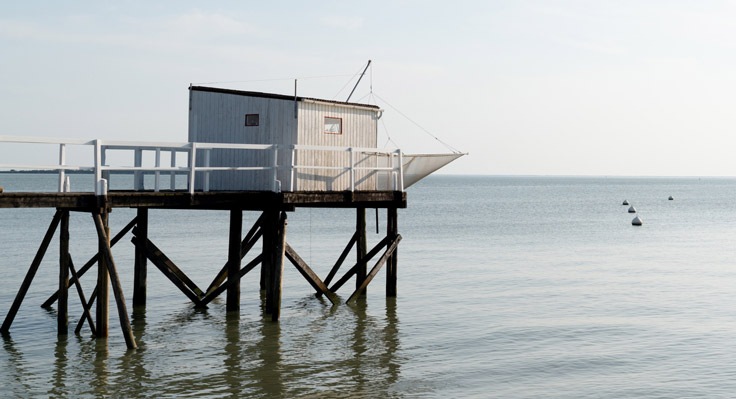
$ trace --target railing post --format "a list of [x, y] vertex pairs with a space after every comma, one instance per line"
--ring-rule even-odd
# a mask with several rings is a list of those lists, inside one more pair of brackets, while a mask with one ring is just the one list
[[[134, 190], [144, 190], [144, 176], [142, 171], [135, 170], [134, 173]], [[142, 167], [142, 163], [143, 149], [134, 149], [134, 167], [138, 168]]]
[[273, 191], [275, 192], [279, 192], [280, 190], [278, 179], [278, 145], [274, 145], [272, 167], [273, 171], [272, 176], [273, 174]]
[[404, 191], [404, 186], [403, 165], [403, 154], [401, 150], [397, 148], [398, 156], [398, 160], [399, 166], [398, 164], [399, 184], [399, 191]]
[[[172, 170], [170, 178], [170, 188], [172, 191], [175, 190], [176, 182], [176, 172]], [[176, 168], [176, 150], [172, 149], [171, 152], [171, 160], [170, 164], [172, 168]]]
[[[65, 166], [66, 162], [66, 144], [60, 144], [59, 151], [59, 166]], [[65, 169], [59, 169], [59, 192], [64, 192], [65, 174]]]
[[100, 182], [102, 179], [102, 172], [101, 168], [102, 164], [101, 143], [99, 139], [95, 139], [94, 142], [94, 152], [95, 174], [95, 194], [99, 196], [105, 194], [100, 192]]
[[[160, 186], [160, 172], [161, 171], [157, 170], [153, 173], [155, 173], [155, 181], [154, 190], [155, 192], [159, 192]], [[156, 147], [155, 152], [155, 168], [159, 169], [160, 165], [160, 157], [161, 149]]]
[[349, 169], [350, 179], [350, 192], [355, 191], [355, 180], [354, 159], [354, 152], [352, 147], [350, 148], [349, 149], [350, 165]]
[[[208, 193], [209, 189], [210, 172], [209, 170], [205, 170], [204, 175], [204, 180], [203, 191]], [[210, 159], [211, 149], [205, 149], [204, 156], [204, 167], [209, 169], [210, 165]]]
[[190, 151], [189, 156], [189, 183], [188, 185], [189, 193], [192, 194], [194, 193], [195, 183], [195, 176], [196, 154], [196, 143], [191, 143]]
[[294, 193], [295, 185], [295, 180], [296, 150], [296, 146], [292, 146], [291, 162], [290, 173], [290, 191]]

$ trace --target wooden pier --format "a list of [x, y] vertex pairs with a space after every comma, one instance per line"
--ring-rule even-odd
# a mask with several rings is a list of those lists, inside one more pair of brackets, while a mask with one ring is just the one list
[[[274, 322], [279, 319], [281, 308], [282, 278], [285, 260], [292, 264], [313, 288], [317, 296], [325, 295], [334, 305], [338, 303], [337, 291], [355, 276], [355, 289], [345, 302], [350, 302], [364, 293], [381, 268], [386, 265], [386, 296], [396, 296], [397, 264], [397, 247], [402, 238], [398, 233], [397, 209], [406, 207], [406, 193], [402, 191], [274, 192], [260, 191], [214, 192], [166, 191], [103, 191], [103, 195], [81, 192], [36, 193], [6, 192], [0, 194], [0, 208], [56, 208], [55, 214], [0, 329], [3, 334], [8, 332], [55, 233], [59, 229], [59, 288], [41, 306], [48, 307], [57, 302], [58, 335], [67, 334], [69, 327], [68, 304], [70, 287], [74, 287], [84, 309], [74, 331], [79, 334], [85, 322], [96, 337], [108, 337], [108, 299], [111, 286], [122, 332], [128, 348], [136, 348], [124, 294], [111, 248], [129, 233], [135, 246], [135, 260], [132, 304], [136, 307], [146, 306], [146, 280], [149, 261], [162, 273], [197, 307], [205, 306], [226, 291], [226, 310], [236, 312], [240, 309], [240, 279], [260, 264], [261, 286], [266, 298], [265, 312]], [[148, 236], [148, 212], [157, 209], [216, 210], [230, 211], [230, 224], [227, 263], [216, 273], [209, 287], [201, 289], [154, 244], [155, 237]], [[351, 208], [356, 210], [356, 230], [324, 280], [319, 277], [287, 241], [287, 215], [301, 207]], [[69, 251], [69, 212], [85, 212], [90, 214], [90, 223], [97, 231], [99, 251], [77, 269]], [[386, 235], [377, 245], [369, 249], [366, 243], [366, 208], [387, 208]], [[136, 208], [136, 216], [120, 231], [113, 236], [108, 225], [109, 214], [116, 208]], [[97, 265], [96, 287], [88, 297], [84, 292], [78, 280]], [[260, 217], [243, 236], [243, 211], [260, 212]], [[262, 243], [261, 253], [243, 266], [240, 261], [253, 249], [260, 239]], [[355, 263], [348, 268], [342, 266], [353, 249], [356, 253]], [[377, 259], [369, 270], [369, 262]], [[343, 276], [337, 278], [342, 267]]]

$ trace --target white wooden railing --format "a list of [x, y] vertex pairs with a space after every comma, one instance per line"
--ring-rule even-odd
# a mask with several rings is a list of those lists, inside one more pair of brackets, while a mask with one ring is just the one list
[[[356, 191], [356, 171], [371, 171], [388, 173], [389, 181], [394, 190], [403, 191], [403, 156], [400, 150], [389, 151], [371, 148], [288, 145], [232, 144], [189, 142], [143, 142], [100, 140], [89, 140], [0, 136], [0, 146], [11, 143], [58, 145], [59, 151], [58, 164], [0, 163], [0, 170], [10, 169], [25, 170], [44, 170], [59, 171], [58, 192], [69, 192], [70, 186], [66, 171], [94, 172], [94, 191], [96, 195], [107, 195], [110, 172], [132, 172], [134, 176], [133, 190], [144, 190], [143, 177], [147, 174], [154, 174], [154, 191], [159, 192], [161, 173], [170, 174], [170, 188], [174, 190], [176, 174], [187, 174], [187, 185], [189, 193], [194, 193], [197, 183], [201, 183], [202, 191], [209, 191], [210, 171], [271, 171], [273, 179], [271, 191], [278, 192], [282, 190], [281, 183], [278, 179], [278, 171], [287, 167], [290, 172], [289, 191], [295, 191], [296, 171], [300, 169], [313, 170], [331, 170], [348, 172], [350, 177], [349, 191]], [[213, 149], [244, 150], [252, 150], [263, 151], [271, 154], [268, 165], [256, 166], [210, 166], [210, 154]], [[327, 151], [349, 153], [349, 163], [343, 166], [329, 166], [302, 164], [295, 164], [297, 150]], [[87, 146], [93, 148], [93, 160], [91, 165], [67, 165], [67, 146]], [[131, 151], [133, 156], [132, 166], [109, 166], [107, 160], [109, 151]], [[373, 155], [386, 156], [390, 160], [387, 167], [371, 166], [361, 166], [354, 155], [359, 153]], [[278, 154], [280, 150], [291, 151], [291, 165], [279, 165]], [[143, 151], [152, 151], [155, 155], [154, 167], [143, 166]], [[177, 153], [183, 153], [187, 158], [187, 166], [176, 166]], [[161, 166], [161, 152], [168, 152], [170, 156], [170, 166]], [[203, 155], [202, 166], [197, 166], [197, 152]], [[197, 182], [197, 172], [202, 176], [202, 180]]]

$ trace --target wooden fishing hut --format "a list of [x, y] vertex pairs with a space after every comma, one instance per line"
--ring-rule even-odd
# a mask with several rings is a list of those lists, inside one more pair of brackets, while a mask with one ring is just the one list
[[[108, 336], [108, 289], [112, 289], [127, 347], [136, 347], [111, 247], [131, 231], [135, 250], [133, 306], [145, 306], [147, 269], [149, 261], [198, 307], [204, 307], [225, 291], [227, 311], [240, 310], [240, 278], [260, 265], [260, 285], [266, 296], [265, 311], [274, 321], [279, 319], [284, 261], [290, 262], [316, 291], [337, 305], [336, 292], [355, 276], [355, 287], [347, 303], [364, 294], [367, 286], [386, 264], [386, 296], [397, 295], [398, 209], [407, 205], [403, 179], [403, 152], [377, 149], [377, 122], [383, 111], [376, 106], [299, 97], [190, 86], [189, 141], [184, 143], [152, 143], [98, 140], [50, 139], [0, 136], [0, 145], [23, 143], [58, 146], [58, 164], [0, 164], [0, 169], [58, 170], [58, 189], [53, 192], [7, 192], [0, 194], [0, 208], [56, 208], [56, 212], [3, 323], [0, 332], [7, 334], [55, 233], [59, 229], [59, 288], [42, 306], [57, 304], [58, 334], [68, 333], [68, 288], [74, 284], [84, 310], [75, 329], [78, 333], [86, 321], [96, 337]], [[221, 210], [230, 212], [228, 256], [225, 266], [213, 271], [214, 279], [205, 289], [200, 288], [153, 243], [157, 239], [148, 235], [148, 211], [164, 209]], [[326, 277], [320, 278], [287, 242], [287, 214], [303, 207], [355, 208], [355, 230]], [[88, 212], [97, 233], [99, 251], [77, 270], [69, 252], [69, 215], [71, 211]], [[374, 248], [366, 248], [366, 208], [387, 208], [387, 234]], [[120, 207], [137, 208], [136, 217], [113, 236], [108, 225], [109, 212]], [[68, 171], [93, 173], [95, 186], [83, 191], [70, 191]], [[93, 159], [71, 166], [65, 157], [69, 146], [92, 147]], [[88, 298], [83, 291], [78, 279], [97, 266], [96, 287]], [[253, 211], [262, 214], [243, 236], [243, 211]], [[261, 240], [260, 254], [247, 264], [240, 264], [245, 255]], [[112, 190], [114, 180], [133, 175], [132, 185]], [[338, 273], [353, 249], [356, 258], [338, 279]], [[127, 163], [113, 164], [111, 154], [124, 154]], [[176, 187], [176, 175], [186, 175], [186, 188]], [[145, 165], [144, 154], [154, 153], [154, 165]], [[162, 165], [162, 154], [169, 155], [170, 165]], [[96, 300], [95, 318], [90, 313]]]

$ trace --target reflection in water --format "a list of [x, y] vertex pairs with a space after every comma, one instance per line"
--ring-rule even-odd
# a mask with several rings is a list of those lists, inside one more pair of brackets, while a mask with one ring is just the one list
[[2, 369], [5, 376], [5, 378], [10, 377], [10, 381], [5, 381], [4, 386], [10, 385], [14, 387], [18, 385], [27, 392], [31, 392], [31, 387], [29, 383], [29, 377], [31, 374], [25, 369], [24, 364], [26, 363], [23, 354], [16, 347], [14, 342], [9, 334], [1, 334], [3, 341], [4, 360]]
[[18, 346], [6, 335], [0, 356], [0, 366], [4, 371], [1, 381], [21, 396], [30, 392], [56, 397], [179, 397], [187, 396], [250, 397], [260, 398], [345, 396], [350, 397], [378, 397], [395, 396], [401, 367], [399, 329], [395, 298], [386, 299], [385, 315], [372, 313], [363, 297], [353, 306], [333, 306], [310, 297], [290, 307], [281, 322], [273, 322], [259, 312], [225, 313], [223, 304], [216, 304], [209, 311], [194, 310], [187, 306], [170, 316], [155, 313], [157, 321], [144, 309], [134, 309], [131, 321], [139, 349], [126, 351], [122, 338], [115, 335], [106, 340], [79, 336], [60, 337], [52, 351], [38, 350], [38, 344]]
[[55, 357], [53, 374], [53, 378], [51, 382], [51, 388], [48, 393], [52, 397], [58, 398], [59, 397], [67, 397], [67, 390], [65, 382], [66, 378], [67, 357], [68, 335], [59, 335], [54, 352]]

